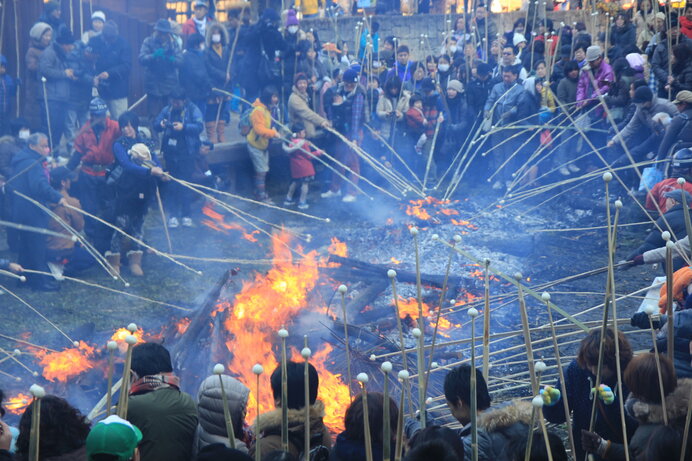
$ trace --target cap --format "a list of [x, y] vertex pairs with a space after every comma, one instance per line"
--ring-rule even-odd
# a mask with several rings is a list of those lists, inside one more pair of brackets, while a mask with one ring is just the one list
[[664, 197], [672, 199], [681, 204], [683, 199], [683, 194], [684, 194], [687, 205], [692, 205], [692, 195], [688, 191], [681, 189], [674, 189], [664, 193]]
[[61, 45], [66, 45], [73, 44], [75, 41], [73, 34], [67, 26], [63, 25], [59, 29], [57, 33], [57, 37], [55, 39], [56, 42]]
[[477, 71], [477, 75], [488, 75], [492, 71], [492, 67], [487, 63], [481, 62], [482, 63], [478, 64]]
[[131, 459], [134, 455], [135, 449], [142, 439], [142, 434], [140, 430], [129, 422], [115, 415], [111, 415], [94, 426], [89, 433], [86, 440], [87, 457], [89, 461], [93, 461], [93, 455], [104, 454], [115, 456], [118, 461], [126, 461]]
[[207, 1], [203, 0], [195, 0], [193, 3], [193, 9], [201, 6], [202, 7], [208, 8], [209, 7]]
[[594, 61], [601, 57], [603, 53], [601, 48], [597, 45], [592, 45], [587, 48], [586, 53], [586, 59], [589, 63], [590, 62]]
[[94, 11], [91, 17], [92, 20], [98, 19], [105, 23], [106, 19], [106, 16], [104, 12], [102, 11]]
[[172, 28], [170, 22], [166, 19], [160, 19], [155, 23], [154, 30], [156, 31], [164, 33], [173, 33]]
[[50, 171], [50, 176], [51, 182], [59, 183], [65, 180], [70, 180], [74, 181], [77, 177], [77, 173], [64, 166], [60, 166]]
[[642, 86], [638, 88], [634, 91], [634, 96], [631, 101], [636, 104], [641, 103], [652, 101], [654, 95], [651, 89], [647, 86]]
[[460, 81], [456, 80], [450, 80], [447, 85], [447, 89], [451, 89], [456, 91], [459, 93], [463, 92], [463, 85]]
[[436, 87], [435, 82], [432, 78], [428, 77], [425, 77], [421, 82], [421, 89], [426, 90], [435, 90]]
[[100, 115], [105, 115], [108, 110], [108, 107], [106, 103], [103, 99], [97, 97], [91, 100], [89, 106], [89, 110], [90, 114], [99, 116]]
[[674, 101], [673, 100], [673, 104], [678, 104], [683, 103], [692, 104], [692, 91], [687, 90], [683, 90], [683, 91], [678, 92]]
[[358, 73], [356, 70], [349, 68], [343, 73], [343, 77], [342, 78], [345, 83], [357, 83], [358, 81]]

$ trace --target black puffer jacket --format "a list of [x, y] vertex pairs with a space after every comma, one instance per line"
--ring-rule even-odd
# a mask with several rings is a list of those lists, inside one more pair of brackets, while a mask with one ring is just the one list
[[[677, 239], [681, 239], [687, 235], [685, 223], [684, 211], [681, 204], [677, 204], [656, 220], [656, 227], [647, 236], [643, 244], [638, 247], [630, 256], [633, 257], [642, 254], [647, 251], [664, 246], [666, 243], [661, 237], [661, 233], [658, 229], [668, 229], [669, 224], [670, 229]], [[627, 259], [631, 259], [629, 256]]]

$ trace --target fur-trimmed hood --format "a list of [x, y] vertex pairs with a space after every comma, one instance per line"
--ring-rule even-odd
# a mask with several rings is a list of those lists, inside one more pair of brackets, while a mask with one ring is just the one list
[[229, 46], [230, 40], [229, 33], [227, 29], [224, 25], [217, 22], [213, 22], [209, 24], [208, 23], [207, 27], [205, 40], [207, 49], [211, 47], [212, 43], [211, 41], [213, 32], [211, 31], [220, 29], [221, 35], [221, 42], [224, 47]]
[[[674, 424], [685, 420], [687, 412], [689, 399], [692, 388], [692, 379], [680, 379], [675, 390], [665, 398], [668, 417], [670, 422]], [[663, 424], [663, 412], [662, 405], [653, 403], [648, 403], [631, 396], [626, 403], [626, 409], [631, 416], [638, 420], [640, 424]]]
[[[265, 432], [273, 432], [277, 427], [280, 432], [282, 420], [282, 414], [281, 407], [261, 415], [259, 427], [256, 419], [253, 425], [253, 430], [257, 435]], [[317, 400], [310, 408], [310, 425], [312, 431], [316, 431], [324, 427], [322, 419], [325, 414], [325, 408], [324, 404], [321, 400]], [[305, 418], [304, 409], [297, 410], [295, 409], [288, 409], [288, 422], [290, 431], [303, 430]]]
[[494, 432], [517, 423], [522, 423], [528, 426], [531, 422], [531, 417], [532, 407], [530, 402], [522, 401], [513, 401], [504, 405], [489, 409], [479, 414], [479, 419], [478, 421], [479, 427], [488, 432]]

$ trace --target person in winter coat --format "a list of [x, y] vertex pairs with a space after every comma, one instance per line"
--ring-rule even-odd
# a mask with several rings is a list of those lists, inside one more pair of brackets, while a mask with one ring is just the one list
[[[87, 418], [65, 400], [53, 395], [47, 395], [41, 399], [40, 412], [40, 424], [39, 429], [41, 436], [39, 440], [40, 461], [83, 461], [87, 459], [86, 450], [86, 441], [90, 428]], [[32, 414], [37, 405], [33, 401], [26, 409], [20, 418], [19, 427], [20, 432], [17, 442], [16, 458], [21, 459], [28, 459]]]
[[[503, 81], [493, 86], [484, 107], [485, 119], [492, 119], [493, 126], [506, 126], [518, 120], [519, 104], [524, 96], [525, 90], [518, 80], [519, 66], [511, 66], [504, 69], [502, 75]], [[514, 145], [504, 141], [511, 136], [511, 131], [502, 131], [492, 135], [493, 143], [496, 147], [493, 153], [493, 163], [495, 167], [493, 171], [497, 170], [514, 152]], [[507, 185], [514, 171], [510, 165], [505, 165], [492, 187], [497, 190]]]
[[7, 60], [4, 55], [0, 55], [0, 136], [4, 136], [10, 132], [10, 120], [14, 115], [14, 105], [17, 88], [17, 83], [11, 76], [7, 75]]
[[[107, 171], [114, 162], [113, 144], [120, 136], [120, 130], [117, 122], [107, 115], [107, 106], [101, 98], [96, 98], [89, 104], [90, 119], [81, 130], [75, 141], [75, 153], [68, 164], [73, 170], [81, 160], [78, 190], [76, 195], [80, 200], [85, 211], [107, 221], [112, 222], [113, 215], [111, 191], [106, 182]], [[97, 250], [103, 254], [109, 247], [113, 229], [91, 218], [87, 218], [85, 226], [85, 233]]]
[[665, 246], [666, 242], [661, 236], [661, 231], [658, 229], [666, 229], [679, 240], [687, 235], [685, 223], [684, 211], [682, 205], [683, 201], [682, 196], [684, 192], [686, 201], [688, 208], [692, 203], [692, 195], [685, 190], [679, 189], [674, 189], [664, 193], [666, 200], [665, 207], [661, 209], [666, 212], [656, 220], [655, 224], [657, 227], [650, 232], [643, 243], [626, 259], [629, 260], [649, 250]]
[[292, 181], [290, 185], [284, 202], [284, 206], [290, 206], [295, 205], [293, 198], [296, 189], [300, 184], [300, 195], [298, 203], [298, 208], [303, 210], [308, 209], [307, 199], [309, 184], [314, 178], [316, 173], [312, 161], [313, 159], [324, 152], [312, 149], [306, 138], [306, 130], [302, 124], [298, 123], [294, 123], [292, 127], [293, 137], [290, 143], [281, 145], [283, 149], [289, 156], [289, 161], [291, 177]]
[[672, 75], [668, 77], [668, 84], [665, 89], [670, 88], [673, 94], [677, 94], [679, 91], [688, 90], [692, 90], [692, 40], [688, 42], [675, 45], [673, 48]]
[[[383, 449], [384, 443], [390, 443], [391, 453], [394, 453], [396, 430], [398, 418], [398, 409], [394, 400], [390, 396], [388, 402], [384, 402], [384, 395], [378, 392], [368, 392], [367, 399], [372, 457], [372, 461], [381, 461], [383, 457]], [[345, 430], [338, 435], [331, 452], [330, 461], [366, 461], [363, 394], [358, 394], [346, 411], [344, 419]], [[387, 441], [383, 441], [383, 429], [384, 425], [383, 414], [384, 405], [389, 405], [389, 420], [391, 438]]]
[[193, 455], [195, 436], [198, 423], [197, 409], [192, 397], [180, 390], [180, 379], [173, 372], [170, 354], [162, 345], [154, 343], [142, 343], [135, 346], [132, 351], [132, 382], [130, 387], [127, 419], [141, 430], [143, 437], [139, 447], [142, 460], [190, 461]]
[[66, 143], [67, 154], [72, 151], [73, 144], [78, 133], [87, 121], [89, 113], [88, 110], [90, 101], [94, 98], [92, 95], [94, 76], [93, 64], [88, 56], [88, 51], [86, 45], [82, 42], [78, 40], [74, 44], [72, 51], [67, 54], [67, 67], [73, 70], [74, 78], [70, 80], [69, 85], [70, 94], [69, 98], [68, 111], [66, 115], [66, 126], [64, 135]]
[[281, 87], [280, 61], [279, 57], [286, 47], [284, 37], [278, 29], [280, 18], [279, 14], [272, 8], [268, 8], [263, 11], [258, 22], [248, 30], [245, 42], [247, 46], [245, 58], [245, 71], [240, 74], [240, 84], [246, 92], [246, 99], [251, 101], [259, 96], [262, 89], [268, 86]]
[[197, 107], [203, 115], [206, 114], [206, 108], [207, 100], [211, 92], [211, 84], [206, 65], [205, 52], [204, 50], [205, 40], [203, 36], [199, 34], [193, 34], [187, 37], [187, 47], [184, 53], [179, 75], [181, 87], [184, 90], [189, 101]]
[[91, 21], [92, 29], [84, 31], [81, 37], [82, 42], [86, 45], [88, 45], [90, 40], [102, 34], [106, 21], [106, 14], [102, 11], [94, 11], [91, 16]]
[[[319, 379], [316, 369], [310, 364], [308, 374], [309, 402], [305, 403], [305, 383], [304, 364], [290, 361], [286, 363], [288, 381], [287, 403], [288, 407], [289, 439], [289, 451], [293, 456], [297, 456], [303, 451], [305, 430], [305, 412], [310, 411], [311, 448], [321, 445], [328, 450], [332, 447], [331, 436], [323, 421], [325, 407], [323, 403], [317, 399]], [[281, 435], [282, 410], [279, 406], [282, 399], [281, 367], [279, 366], [273, 372], [270, 379], [274, 400], [277, 404], [277, 408], [267, 413], [262, 414], [254, 424], [253, 429], [256, 437], [248, 452], [253, 457], [258, 446], [261, 453], [265, 454], [282, 450]]]
[[[584, 66], [578, 81], [576, 99], [578, 108], [589, 108], [598, 104], [598, 95], [606, 95], [615, 79], [614, 73], [611, 66], [603, 60], [603, 52], [599, 46], [594, 45], [587, 48], [586, 53], [586, 57], [587, 65]], [[593, 86], [592, 80], [596, 83], [596, 87]]]
[[[114, 223], [120, 229], [139, 240], [139, 242], [129, 239], [129, 248], [127, 256], [130, 273], [134, 276], [143, 276], [142, 266], [143, 248], [140, 242], [144, 240], [143, 227], [148, 208], [156, 192], [158, 180], [167, 180], [155, 154], [153, 142], [149, 139], [142, 138], [139, 133], [139, 118], [134, 112], [128, 111], [119, 117], [118, 124], [122, 135], [113, 143], [113, 151], [116, 165], [108, 181], [115, 190]], [[127, 238], [115, 231], [111, 237], [109, 249], [106, 253], [106, 257], [113, 268], [119, 272], [123, 242]]]
[[41, 101], [47, 100], [48, 107], [42, 111], [43, 127], [50, 137], [54, 148], [59, 147], [61, 136], [66, 132], [70, 99], [71, 83], [79, 79], [75, 74], [75, 69], [70, 68], [68, 64], [68, 56], [74, 47], [74, 38], [69, 30], [64, 27], [58, 31], [55, 41], [41, 53], [39, 61], [39, 81], [44, 77], [47, 82], [41, 84]]
[[[197, 396], [197, 409], [199, 421], [196, 433], [196, 452], [207, 446], [219, 443], [230, 446], [226, 427], [221, 386], [218, 375], [213, 375], [206, 378], [200, 385]], [[223, 387], [228, 401], [228, 405], [234, 432], [235, 444], [236, 449], [246, 453], [251, 440], [251, 435], [245, 422], [250, 389], [233, 377], [223, 374], [219, 376], [223, 382]]]
[[678, 93], [673, 103], [678, 110], [678, 114], [674, 116], [670, 124], [667, 128], [658, 150], [657, 160], [664, 160], [670, 156], [671, 148], [677, 144], [688, 147], [692, 147], [692, 91], [685, 90]]
[[[667, 426], [673, 429], [681, 436], [684, 431], [688, 403], [692, 382], [687, 379], [678, 381], [671, 362], [663, 353], [657, 358], [652, 352], [636, 356], [624, 373], [624, 380], [631, 393], [625, 404], [626, 412], [639, 423], [628, 444], [630, 459], [656, 459], [646, 455], [651, 443], [665, 424], [662, 402], [662, 393], [666, 402]], [[626, 459], [624, 445], [607, 439], [596, 433], [586, 432], [582, 439], [589, 452], [595, 453], [603, 459], [609, 461], [621, 461]], [[677, 443], [669, 447], [667, 459], [680, 459], [680, 438]], [[660, 387], [658, 370], [660, 365], [661, 387]]]
[[668, 35], [670, 35], [670, 40], [672, 47], [682, 44], [691, 44], [692, 40], [680, 33], [677, 14], [671, 12], [670, 19], [671, 26], [669, 30], [663, 30], [661, 33], [661, 40], [655, 47], [652, 57], [650, 61], [651, 65], [651, 69], [655, 77], [658, 88], [658, 96], [668, 98], [668, 91], [665, 86], [669, 84], [669, 72], [668, 59], [672, 58], [668, 45]]
[[[619, 13], [616, 17], [614, 26], [610, 30], [610, 39], [609, 43], [615, 48], [615, 52], [611, 58], [611, 61], [620, 57], [624, 57], [625, 50], [635, 45], [636, 45], [636, 28], [629, 20], [627, 13]], [[609, 52], [609, 57], [611, 56]]]
[[195, 34], [198, 34], [205, 37], [207, 32], [207, 27], [213, 22], [213, 18], [209, 14], [209, 5], [207, 0], [196, 0], [192, 2], [193, 14], [182, 26], [182, 36], [184, 40]]
[[307, 76], [301, 73], [296, 75], [292, 92], [288, 100], [288, 115], [289, 121], [292, 125], [298, 123], [305, 127], [306, 137], [312, 141], [321, 136], [324, 128], [331, 127], [331, 123], [310, 108], [308, 92], [309, 82]]
[[447, 86], [446, 95], [446, 101], [448, 117], [446, 121], [442, 159], [439, 166], [441, 171], [445, 171], [465, 140], [469, 129], [469, 121], [473, 119], [470, 116], [464, 90], [463, 84], [457, 80], [451, 80]]
[[[60, 193], [50, 186], [45, 164], [45, 159], [50, 153], [50, 149], [47, 136], [41, 133], [34, 133], [29, 137], [26, 147], [12, 158], [12, 176], [16, 177], [11, 184], [12, 190], [22, 193], [45, 206], [58, 203], [65, 206], [67, 203]], [[25, 268], [45, 272], [49, 271], [46, 261], [46, 235], [25, 231], [18, 231], [18, 263]], [[23, 224], [35, 227], [46, 228], [48, 224], [48, 216], [45, 211], [18, 195], [13, 195], [12, 200], [12, 221], [19, 224]], [[35, 290], [46, 291], [57, 291], [59, 287], [52, 278], [37, 274], [27, 274], [27, 284]]]
[[[231, 92], [231, 69], [228, 69], [232, 45], [229, 41], [229, 35], [227, 29], [219, 24], [213, 23], [208, 27], [206, 41], [206, 48], [204, 52], [206, 72], [208, 76], [211, 87]], [[205, 127], [208, 140], [213, 143], [225, 142], [225, 131], [226, 125], [230, 120], [229, 98], [225, 95], [211, 92], [206, 102], [206, 110], [203, 114], [205, 122]], [[236, 50], [236, 60], [238, 59]]]
[[407, 91], [402, 91], [402, 83], [399, 77], [394, 76], [387, 80], [384, 86], [384, 91], [382, 96], [378, 99], [378, 103], [376, 109], [376, 114], [380, 122], [380, 132], [383, 139], [393, 148], [397, 144], [395, 135], [398, 128], [401, 135], [402, 128], [401, 123], [404, 119], [404, 115], [408, 109], [408, 104], [411, 94]]
[[[691, 193], [692, 193], [692, 150], [686, 148], [682, 148], [673, 155], [670, 164], [669, 176], [656, 184], [651, 189], [647, 195], [645, 204], [645, 208], [650, 211], [658, 211], [659, 208], [663, 214], [666, 210], [666, 198], [664, 194], [669, 191], [682, 188]], [[679, 177], [685, 178], [686, 182], [681, 186], [676, 182]]]
[[[186, 95], [182, 89], [178, 88], [174, 90], [170, 97], [170, 103], [158, 115], [154, 123], [154, 130], [162, 133], [161, 151], [164, 157], [166, 168], [170, 175], [180, 180], [191, 181], [195, 168], [195, 162], [201, 146], [200, 135], [204, 129], [203, 117], [198, 107], [188, 101]], [[168, 224], [169, 228], [176, 228], [181, 224], [185, 227], [192, 227], [191, 210], [191, 205], [194, 198], [189, 189], [175, 182], [169, 185], [166, 196], [169, 217]]]
[[144, 68], [144, 90], [147, 94], [148, 112], [150, 116], [155, 117], [167, 102], [170, 95], [178, 85], [178, 70], [182, 63], [182, 53], [178, 42], [174, 39], [171, 25], [167, 19], [161, 19], [156, 22], [153, 35], [145, 39], [140, 49], [139, 62]]
[[97, 89], [100, 97], [105, 101], [108, 106], [111, 117], [116, 121], [128, 109], [128, 98], [131, 67], [131, 49], [126, 39], [119, 35], [117, 24], [112, 20], [108, 20], [105, 24], [102, 33], [89, 41], [88, 46], [95, 58], [94, 67], [95, 75], [93, 84]]
[[470, 113], [475, 116], [481, 113], [485, 105], [490, 91], [494, 85], [491, 78], [492, 67], [486, 63], [480, 63], [476, 69], [475, 75], [473, 75], [465, 87], [467, 87], [466, 96]]
[[51, 45], [54, 32], [49, 24], [38, 22], [31, 27], [29, 35], [30, 39], [29, 46], [25, 56], [26, 75], [24, 83], [25, 88], [24, 115], [30, 122], [32, 126], [38, 127], [41, 123], [42, 117], [42, 113], [46, 111], [42, 97], [42, 93], [39, 70], [40, 57], [44, 50]]
[[270, 140], [279, 136], [279, 134], [272, 126], [272, 120], [270, 108], [279, 103], [279, 98], [278, 91], [273, 87], [267, 87], [262, 91], [262, 95], [253, 104], [253, 108], [250, 115], [251, 129], [246, 137], [248, 153], [253, 164], [255, 175], [255, 194], [258, 200], [264, 201], [267, 203], [272, 203], [266, 191], [266, 176], [269, 170], [269, 155], [268, 150]]
[[52, 27], [53, 31], [58, 31], [61, 27], [66, 26], [65, 22], [61, 19], [61, 6], [59, 2], [55, 0], [49, 0], [51, 1], [45, 2], [43, 12], [41, 16], [39, 17], [38, 22], [45, 23]]
[[[565, 371], [565, 385], [570, 412], [572, 416], [572, 429], [576, 447], [575, 459], [584, 459], [585, 452], [580, 443], [582, 431], [588, 430], [591, 416], [593, 388], [604, 384], [615, 390], [617, 386], [616, 360], [614, 335], [612, 329], [608, 329], [605, 334], [601, 383], [595, 383], [600, 347], [601, 329], [597, 328], [591, 331], [581, 342], [576, 361], [572, 361]], [[630, 389], [623, 383], [623, 395], [615, 395], [614, 402], [605, 402], [599, 397], [596, 403], [596, 415], [594, 432], [607, 439], [617, 443], [622, 443], [622, 426], [617, 398], [626, 400]], [[548, 421], [555, 424], [565, 423], [565, 414], [563, 406], [560, 402], [551, 406], [543, 405], [543, 415]], [[618, 331], [620, 369], [625, 370], [632, 359], [632, 348], [624, 335]], [[626, 427], [629, 438], [636, 429], [637, 423], [632, 418], [626, 417]], [[560, 389], [562, 384], [558, 381], [553, 387]], [[604, 459], [597, 455], [596, 460]]]

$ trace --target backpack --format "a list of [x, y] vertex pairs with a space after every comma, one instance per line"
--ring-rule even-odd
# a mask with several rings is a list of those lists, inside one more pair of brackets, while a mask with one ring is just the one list
[[[329, 449], [322, 444], [323, 435], [322, 432], [315, 432], [311, 434], [310, 445], [310, 451], [306, 454], [304, 450], [304, 433], [296, 433], [289, 431], [288, 437], [290, 445], [292, 445], [299, 450], [298, 461], [329, 461], [330, 455]], [[265, 436], [270, 435], [281, 436], [280, 430], [271, 430], [264, 433]]]
[[251, 107], [242, 112], [238, 124], [239, 131], [242, 136], [247, 136], [250, 132], [252, 128], [251, 119], [250, 121], [250, 116], [254, 109], [254, 107]]

